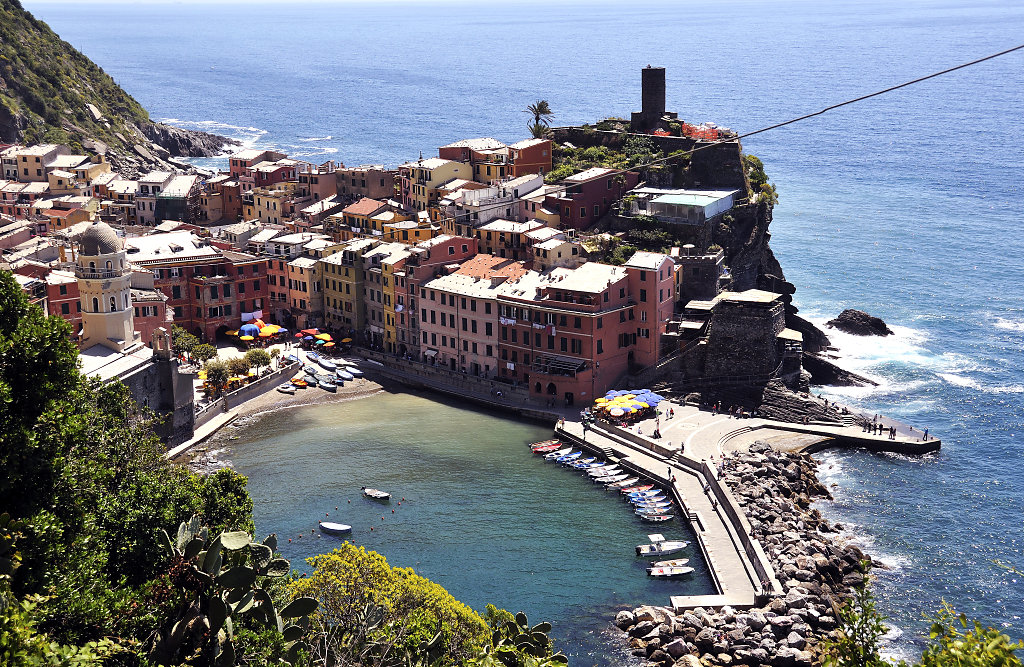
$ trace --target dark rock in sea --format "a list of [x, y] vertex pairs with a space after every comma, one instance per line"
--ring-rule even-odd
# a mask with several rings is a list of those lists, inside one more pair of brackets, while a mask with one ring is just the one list
[[830, 341], [824, 332], [815, 325], [807, 320], [799, 316], [795, 312], [795, 307], [787, 304], [786, 311], [786, 326], [791, 329], [798, 331], [803, 335], [803, 348], [804, 352], [818, 353], [823, 351], [830, 346]]
[[876, 382], [840, 367], [825, 358], [815, 354], [805, 353], [802, 360], [803, 367], [811, 376], [811, 384], [819, 386], [877, 386]]
[[881, 318], [872, 316], [863, 311], [852, 309], [846, 309], [836, 318], [826, 323], [826, 325], [854, 335], [864, 336], [873, 335], [882, 336], [893, 335], [892, 331]]

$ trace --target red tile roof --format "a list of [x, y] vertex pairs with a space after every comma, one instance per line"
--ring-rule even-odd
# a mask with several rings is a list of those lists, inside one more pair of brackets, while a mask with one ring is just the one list
[[343, 209], [342, 213], [345, 214], [366, 216], [375, 213], [381, 208], [385, 206], [384, 202], [364, 197], [355, 203]]

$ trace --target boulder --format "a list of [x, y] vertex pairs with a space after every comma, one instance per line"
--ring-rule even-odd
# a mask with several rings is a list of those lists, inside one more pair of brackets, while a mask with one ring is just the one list
[[688, 653], [688, 648], [685, 640], [678, 638], [662, 647], [664, 651], [673, 658], [677, 660]]
[[778, 667], [793, 667], [800, 652], [799, 650], [791, 647], [784, 647], [777, 650], [771, 664]]
[[629, 634], [633, 637], [642, 637], [655, 630], [657, 626], [651, 621], [643, 621], [638, 623], [629, 630]]
[[700, 651], [707, 652], [714, 644], [717, 637], [717, 632], [711, 628], [705, 628], [698, 633], [694, 641]]
[[673, 664], [673, 659], [665, 652], [659, 649], [649, 654], [648, 658], [651, 662], [662, 665], [669, 665]]
[[767, 620], [763, 613], [760, 611], [755, 609], [750, 611], [747, 616], [747, 624], [754, 632], [760, 632], [765, 627]]
[[827, 322], [826, 326], [851, 334], [861, 336], [888, 336], [894, 333], [881, 318], [872, 316], [863, 311], [852, 309], [846, 309], [836, 318]]
[[615, 625], [624, 631], [636, 623], [636, 618], [634, 614], [627, 610], [622, 610], [615, 616]]
[[805, 650], [800, 650], [795, 659], [795, 663], [796, 667], [812, 667], [814, 660], [814, 656], [812, 652]]
[[792, 630], [786, 637], [786, 642], [789, 646], [799, 650], [802, 650], [806, 645], [806, 639], [800, 634]]

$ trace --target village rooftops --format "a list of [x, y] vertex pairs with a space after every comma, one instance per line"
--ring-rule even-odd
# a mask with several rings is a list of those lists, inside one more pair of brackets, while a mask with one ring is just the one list
[[366, 238], [354, 240], [344, 247], [342, 251], [360, 253], [363, 251], [373, 247], [374, 245], [380, 243], [376, 239]]
[[450, 163], [455, 163], [455, 161], [434, 157], [436, 158], [426, 158], [414, 161], [407, 162], [399, 166], [405, 168], [414, 168], [432, 170], [443, 166]]
[[159, 194], [160, 198], [186, 197], [195, 185], [199, 177], [196, 175], [189, 175], [183, 174], [174, 176], [164, 189]]
[[314, 215], [323, 213], [328, 209], [340, 205], [335, 196], [332, 195], [318, 201], [311, 205], [301, 209], [301, 213], [308, 215]]
[[426, 239], [416, 244], [416, 247], [427, 249], [439, 244], [449, 241], [455, 237], [446, 234], [442, 234], [430, 239]]
[[161, 185], [166, 182], [174, 176], [174, 173], [163, 171], [151, 171], [137, 181], [141, 184], [150, 185]]
[[317, 238], [307, 243], [303, 247], [305, 250], [313, 252], [325, 249], [336, 244], [333, 241], [325, 238]]
[[276, 237], [273, 238], [273, 243], [276, 244], [288, 245], [303, 244], [318, 238], [327, 238], [322, 235], [309, 233], [310, 232], [302, 232], [300, 233], [294, 233]]
[[616, 173], [615, 170], [601, 167], [593, 167], [565, 178], [564, 181], [568, 182], [581, 183]]
[[53, 270], [46, 275], [45, 279], [48, 284], [54, 285], [67, 284], [77, 282], [77, 277], [73, 272], [61, 270]]
[[523, 222], [518, 222], [502, 219], [497, 219], [479, 227], [479, 230], [484, 231], [511, 233], [525, 233], [543, 226], [541, 222], [534, 220]]
[[699, 191], [693, 190], [691, 191], [683, 190], [661, 194], [651, 199], [651, 203], [661, 204], [704, 207], [726, 198], [735, 194], [738, 190], [726, 191]]
[[88, 156], [84, 155], [58, 155], [46, 165], [46, 168], [63, 170], [76, 168], [89, 160]]
[[527, 273], [527, 270], [522, 263], [508, 258], [504, 258], [489, 254], [479, 254], [463, 262], [453, 274], [461, 275], [478, 278], [489, 278], [500, 276], [513, 280]]
[[493, 138], [485, 137], [483, 138], [466, 139], [457, 141], [441, 147], [442, 149], [449, 148], [468, 148], [475, 151], [484, 151], [496, 149], [505, 148], [505, 144]]
[[739, 303], [768, 304], [781, 298], [781, 294], [757, 289], [751, 289], [741, 292], [724, 292], [715, 297], [720, 301], [727, 301]]
[[537, 244], [533, 247], [543, 250], [555, 250], [563, 245], [568, 242], [563, 239], [557, 238], [553, 238], [548, 240]]
[[600, 293], [627, 276], [625, 268], [590, 261], [574, 269], [559, 268], [553, 269], [548, 275], [548, 286], [557, 285], [561, 290], [584, 293]]
[[25, 184], [24, 188], [20, 190], [20, 194], [27, 195], [41, 195], [47, 192], [49, 188], [49, 184], [46, 182], [32, 182]]
[[364, 197], [342, 210], [342, 214], [357, 216], [368, 216], [374, 214], [382, 208], [386, 206], [385, 202], [369, 198]]
[[260, 157], [266, 153], [266, 150], [254, 149], [245, 149], [230, 156], [230, 159], [247, 161], [255, 159]]
[[94, 177], [91, 181], [91, 185], [106, 185], [114, 181], [119, 179], [119, 176], [113, 171], [100, 174]]
[[220, 256], [220, 251], [206, 243], [190, 231], [174, 231], [168, 233], [129, 238], [124, 242], [129, 262], [139, 264], [173, 261], [182, 261]]
[[[243, 221], [228, 226], [222, 229], [222, 232], [233, 234], [243, 234], [259, 227], [255, 223]], [[268, 231], [277, 231], [275, 230], [265, 230]]]
[[637, 251], [623, 266], [645, 270], [657, 270], [668, 256], [664, 254], [644, 251]]
[[288, 266], [298, 268], [307, 269], [311, 269], [315, 267], [317, 263], [316, 259], [309, 257], [300, 257], [288, 262]]
[[56, 149], [58, 145], [52, 144], [38, 144], [28, 147], [22, 148], [17, 151], [19, 155], [32, 156], [42, 156]]
[[552, 240], [564, 238], [564, 233], [554, 228], [545, 226], [541, 226], [541, 227], [530, 230], [525, 235], [536, 243]]
[[538, 145], [547, 141], [546, 139], [532, 138], [513, 143], [508, 147], [515, 150], [522, 150], [534, 146]]
[[[264, 243], [276, 237], [281, 234], [281, 230], [263, 228], [251, 237], [248, 242], [251, 243]], [[248, 223], [238, 223], [241, 224], [250, 224]]]
[[66, 171], [62, 169], [53, 169], [50, 173], [58, 178], [73, 179], [75, 178], [75, 174], [71, 172]]
[[132, 180], [115, 179], [110, 182], [107, 187], [108, 193], [115, 195], [133, 195], [137, 193], [139, 189], [139, 185], [138, 181]]

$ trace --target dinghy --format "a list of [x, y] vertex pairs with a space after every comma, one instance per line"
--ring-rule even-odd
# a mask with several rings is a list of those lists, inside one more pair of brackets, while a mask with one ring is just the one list
[[563, 463], [563, 464], [575, 461], [582, 456], [582, 450], [581, 450], [556, 458], [556, 462]]
[[539, 447], [542, 447], [559, 443], [558, 439], [549, 439], [547, 440], [539, 441], [529, 444], [530, 448], [535, 450]]
[[654, 484], [642, 484], [640, 485], [628, 486], [619, 490], [625, 495], [632, 493], [646, 491], [650, 490], [654, 488]]
[[376, 500], [385, 501], [389, 501], [391, 497], [391, 494], [374, 488], [362, 487], [361, 490], [364, 496]]
[[282, 384], [277, 387], [277, 391], [282, 393], [289, 394], [295, 394], [297, 388], [292, 384], [288, 383], [286, 384]]
[[354, 377], [351, 373], [344, 369], [339, 368], [335, 370], [335, 375], [340, 379], [344, 381], [350, 381], [354, 379]]
[[674, 515], [661, 514], [640, 514], [639, 516], [641, 520], [649, 522], [666, 522], [672, 520], [674, 517]]
[[621, 473], [621, 474], [608, 477], [601, 477], [594, 480], [595, 483], [605, 484], [605, 485], [619, 481], [621, 481], [628, 478], [628, 473]]
[[683, 567], [688, 565], [690, 559], [683, 558], [681, 559], [672, 559], [653, 562], [651, 565], [652, 568], [667, 567]]
[[319, 526], [322, 532], [332, 534], [342, 534], [352, 532], [352, 527], [348, 525], [337, 523], [320, 521]]
[[320, 358], [319, 354], [313, 351], [307, 351], [306, 356], [307, 360], [315, 364], [319, 362]]
[[626, 479], [619, 482], [612, 483], [607, 485], [607, 488], [617, 490], [630, 485], [634, 484], [639, 481], [639, 477], [634, 476]]
[[320, 358], [317, 362], [322, 369], [329, 371], [335, 371], [337, 368], [336, 364], [325, 358]]
[[565, 447], [545, 454], [545, 460], [554, 460], [560, 457], [568, 454], [572, 451], [572, 447]]
[[687, 567], [680, 566], [676, 567], [656, 567], [648, 568], [647, 571], [650, 576], [664, 578], [669, 578], [681, 576], [689, 574], [694, 571], [694, 567]]

